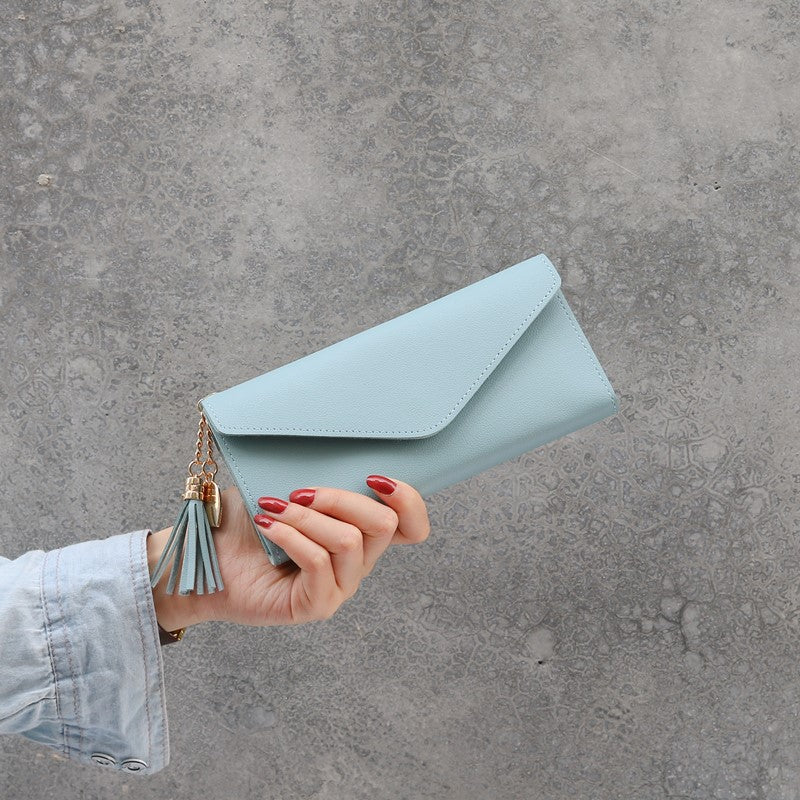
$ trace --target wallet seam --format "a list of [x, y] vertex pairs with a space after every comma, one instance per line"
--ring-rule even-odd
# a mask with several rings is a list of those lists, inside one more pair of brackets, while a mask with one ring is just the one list
[[563, 296], [563, 293], [558, 293], [556, 297], [567, 319], [574, 331], [579, 342], [589, 357], [591, 363], [600, 380], [603, 387], [610, 396], [615, 413], [619, 410], [619, 406], [617, 398], [603, 374], [601, 370], [596, 356], [580, 333], [580, 331], [571, 315], [567, 309], [566, 300]]
[[[246, 505], [251, 494], [251, 492], [235, 457], [232, 452], [228, 447], [225, 437], [214, 436], [217, 446], [224, 454], [226, 460], [234, 474], [234, 478], [243, 494], [243, 498]], [[267, 551], [268, 556], [272, 559], [276, 557], [276, 553], [273, 552], [273, 548], [279, 547], [256, 529], [254, 521], [253, 524], [253, 529], [262, 545]], [[252, 522], [252, 512], [249, 515]], [[286, 553], [280, 547], [281, 552]]]
[[292, 427], [255, 428], [243, 426], [229, 426], [229, 430], [244, 433], [260, 434], [287, 431], [303, 431], [313, 433], [330, 433], [345, 434], [349, 433], [409, 435], [421, 433], [431, 435], [439, 430], [460, 408], [464, 399], [476, 385], [480, 383], [482, 378], [487, 371], [507, 349], [509, 342], [519, 337], [518, 333], [530, 325], [538, 310], [553, 298], [552, 290], [558, 286], [560, 275], [550, 263], [544, 263], [545, 269], [549, 271], [553, 278], [553, 282], [547, 289], [545, 294], [505, 342], [447, 414], [430, 428], [404, 431], [380, 429], [367, 430], [361, 429], [328, 429]]

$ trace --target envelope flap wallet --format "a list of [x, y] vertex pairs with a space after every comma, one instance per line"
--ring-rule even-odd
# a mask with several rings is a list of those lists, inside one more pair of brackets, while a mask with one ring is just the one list
[[560, 287], [560, 276], [545, 254], [540, 254], [343, 340], [218, 393], [212, 394], [200, 401], [206, 416], [218, 432], [230, 435], [282, 435], [323, 437], [420, 438], [432, 435], [446, 426], [471, 398]]

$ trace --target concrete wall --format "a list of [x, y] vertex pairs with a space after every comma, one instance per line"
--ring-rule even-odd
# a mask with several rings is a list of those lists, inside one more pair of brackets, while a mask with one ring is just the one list
[[2, 230], [0, 408], [3, 492], [0, 550], [6, 556], [173, 522], [194, 445], [197, 399], [339, 340], [542, 251], [559, 267], [566, 296], [622, 400], [620, 414], [435, 495], [428, 503], [433, 532], [425, 544], [389, 550], [355, 596], [330, 620], [292, 628], [250, 628], [216, 622], [190, 629], [182, 643], [164, 649], [172, 759], [167, 769], [146, 779], [75, 764], [21, 738], [0, 740], [0, 796], [17, 800], [72, 797], [477, 800], [535, 799], [800, 798], [800, 522], [798, 150], [799, 8], [796, 2], [309, 2], [0, 2], [0, 226]]

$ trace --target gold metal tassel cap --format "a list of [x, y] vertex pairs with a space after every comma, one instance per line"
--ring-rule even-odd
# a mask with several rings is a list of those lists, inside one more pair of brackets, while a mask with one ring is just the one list
[[202, 475], [192, 475], [186, 478], [185, 491], [181, 496], [181, 499], [186, 500], [203, 500], [203, 479]]

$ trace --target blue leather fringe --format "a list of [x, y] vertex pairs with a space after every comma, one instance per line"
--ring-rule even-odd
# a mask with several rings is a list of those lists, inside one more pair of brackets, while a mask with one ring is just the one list
[[182, 564], [178, 591], [180, 595], [189, 595], [194, 590], [196, 594], [211, 593], [224, 589], [210, 524], [203, 501], [191, 499], [186, 501], [177, 519], [151, 577], [151, 588], [155, 587], [163, 574], [171, 556], [175, 555], [166, 590], [166, 594], [173, 594], [178, 574], [179, 564]]

